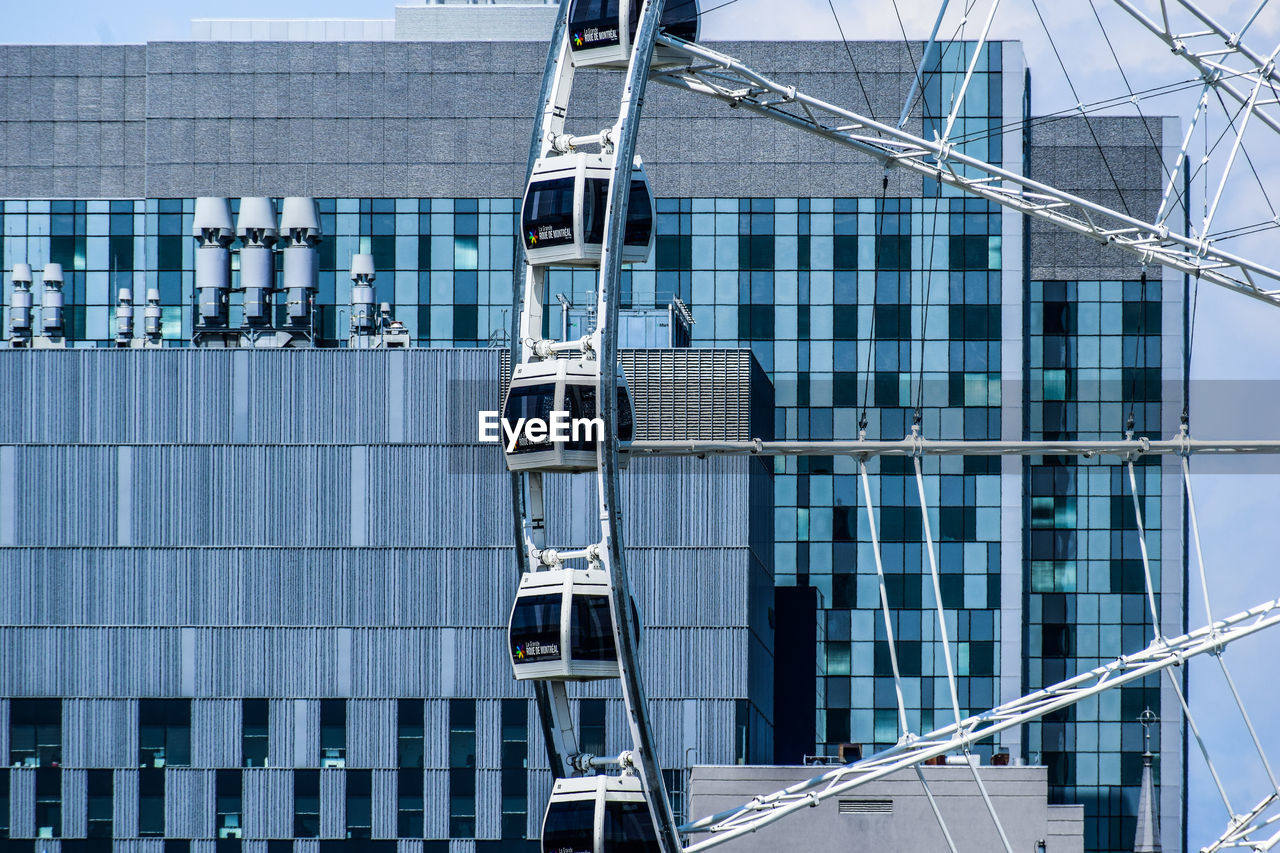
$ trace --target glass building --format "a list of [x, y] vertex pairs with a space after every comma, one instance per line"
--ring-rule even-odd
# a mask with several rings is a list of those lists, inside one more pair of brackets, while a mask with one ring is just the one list
[[[1131, 410], [1138, 434], [1167, 434], [1182, 404], [1182, 280], [1153, 270], [1144, 282], [1136, 265], [934, 184], [863, 168], [847, 191], [819, 177], [789, 180], [801, 167], [784, 152], [759, 155], [772, 163], [759, 193], [710, 193], [663, 179], [663, 164], [695, 158], [667, 147], [648, 162], [658, 192], [656, 249], [650, 260], [623, 273], [622, 305], [637, 314], [681, 300], [692, 312], [691, 347], [749, 347], [775, 386], [774, 436], [779, 439], [856, 438], [864, 414], [868, 438], [899, 439], [914, 428], [937, 439], [1097, 438], [1118, 436]], [[1131, 499], [1121, 469], [1074, 459], [947, 458], [924, 461], [925, 480], [964, 714], [983, 710], [1146, 645], [1150, 639]], [[487, 347], [507, 342], [519, 202], [494, 179], [475, 198], [436, 192], [337, 197], [317, 189], [323, 228], [317, 318], [321, 346], [344, 344], [350, 317], [350, 255], [371, 252], [377, 266], [376, 301], [389, 303], [419, 347]], [[773, 471], [773, 559], [776, 585], [814, 588], [820, 604], [815, 753], [833, 755], [847, 742], [873, 751], [896, 743], [900, 734], [865, 509], [851, 459], [805, 457], [777, 459]], [[175, 197], [15, 197], [0, 184], [1, 267], [59, 261], [65, 269], [71, 346], [112, 346], [115, 291], [160, 289], [166, 344], [182, 347], [192, 336], [193, 293], [192, 196], [215, 191], [216, 184]], [[1160, 157], [1131, 119], [1094, 119], [1111, 148], [1103, 152], [1076, 141], [1081, 124], [1024, 122], [1029, 82], [1016, 43], [993, 43], [983, 53], [953, 135], [968, 153], [1049, 179], [1077, 157], [1072, 188], [1146, 199], [1160, 188]], [[1141, 712], [1148, 707], [1173, 720], [1172, 696], [1153, 683], [1124, 688], [980, 748], [1048, 764], [1054, 801], [1086, 806], [1086, 850], [1121, 851], [1131, 842], [1141, 766]], [[911, 461], [872, 462], [872, 485], [910, 726], [921, 733], [953, 721]], [[1139, 482], [1157, 576], [1166, 580], [1165, 617], [1181, 625], [1181, 505], [1164, 494], [1161, 468], [1143, 465]], [[973, 51], [956, 44], [926, 69], [926, 87], [912, 118], [927, 136], [939, 126]], [[835, 78], [846, 93], [857, 92], [848, 63], [833, 47], [750, 47], [779, 66]], [[1181, 820], [1183, 747], [1177, 722], [1160, 727], [1166, 845], [1171, 849]], [[594, 302], [595, 276], [589, 271], [555, 270], [547, 289], [579, 307]], [[475, 707], [453, 699], [448, 718], [450, 744], [476, 744]], [[400, 787], [400, 835], [422, 838], [422, 792]], [[503, 704], [503, 753], [523, 750], [522, 713]], [[519, 45], [511, 53], [526, 79], [537, 79], [540, 45]], [[347, 818], [367, 812], [368, 782], [347, 780]], [[1121, 157], [1134, 185], [1111, 187], [1096, 164]], [[449, 837], [475, 837], [475, 817], [462, 811], [449, 820]], [[906, 68], [863, 76], [889, 90], [912, 77]], [[486, 88], [471, 103], [500, 117], [506, 107]], [[463, 67], [448, 84], [461, 92], [484, 75]], [[547, 334], [559, 336], [562, 308], [549, 298]], [[402, 759], [422, 730], [410, 724], [399, 736]], [[710, 170], [755, 167], [717, 154]], [[903, 45], [854, 45], [862, 59]], [[319, 817], [298, 811], [299, 838]], [[528, 120], [503, 118], [521, 141]], [[356, 92], [360, 83], [339, 76], [336, 88]], [[665, 98], [654, 97], [647, 110], [661, 117]], [[831, 148], [808, 158], [849, 159]], [[295, 780], [295, 795], [320, 783]], [[218, 780], [234, 800], [235, 779]], [[512, 813], [510, 838], [526, 816]], [[459, 148], [489, 144], [469, 135]], [[281, 60], [260, 50], [260, 64]]]

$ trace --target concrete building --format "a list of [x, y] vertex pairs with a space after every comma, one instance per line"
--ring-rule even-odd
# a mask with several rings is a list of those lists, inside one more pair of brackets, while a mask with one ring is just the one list
[[[545, 43], [510, 41], [461, 42], [391, 39], [384, 27], [373, 41], [201, 41], [124, 46], [0, 46], [0, 267], [64, 265], [69, 347], [109, 346], [117, 288], [160, 291], [166, 345], [183, 346], [192, 337], [193, 199], [198, 196], [317, 196], [324, 230], [317, 301], [320, 344], [333, 347], [347, 336], [350, 256], [370, 251], [378, 261], [377, 302], [388, 302], [419, 347], [475, 347], [506, 339], [518, 201]], [[919, 406], [924, 434], [942, 438], [1115, 436], [1132, 408], [1139, 435], [1175, 432], [1185, 379], [1183, 278], [1152, 270], [1146, 283], [1128, 257], [896, 173], [883, 193], [879, 166], [836, 147], [718, 105], [654, 86], [647, 98], [639, 145], [658, 200], [655, 257], [624, 275], [624, 307], [662, 314], [677, 297], [690, 307], [693, 348], [749, 347], [777, 390], [773, 432], [778, 438], [851, 438], [865, 406], [870, 437], [901, 438]], [[944, 604], [956, 614], [962, 708], [976, 712], [1146, 644], [1152, 630], [1143, 611], [1136, 543], [1124, 480], [1096, 461], [1048, 460], [994, 464], [944, 459], [925, 468], [940, 539]], [[788, 733], [784, 763], [852, 741], [872, 750], [898, 740], [868, 538], [850, 463], [802, 457], [773, 468], [771, 563], [787, 620], [779, 632], [815, 637], [813, 699], [789, 705], [771, 722]], [[1181, 138], [1173, 121], [1106, 118], [1023, 121], [1030, 79], [1017, 43], [998, 42], [983, 53], [957, 133], [970, 153], [1136, 214], [1156, 208], [1166, 147]], [[1047, 766], [1052, 801], [1085, 805], [1085, 849], [1118, 852], [1132, 846], [1142, 771], [1140, 712], [1160, 711], [1156, 789], [1165, 850], [1180, 849], [1184, 742], [1175, 698], [1153, 680], [1004, 736], [998, 747]], [[886, 463], [872, 470], [914, 729], [945, 723], [951, 709], [936, 643], [916, 505], [903, 470]], [[747, 42], [720, 46], [764, 71], [836, 103], [863, 106], [896, 122], [922, 46], [893, 42], [852, 44], [857, 77], [842, 44]], [[1166, 633], [1179, 634], [1183, 620], [1183, 521], [1176, 479], [1145, 465], [1141, 472]], [[936, 65], [908, 126], [927, 133], [962, 77], [967, 56], [959, 45]], [[32, 480], [26, 501], [85, 535], [114, 518], [85, 511], [59, 483]], [[618, 77], [580, 74], [571, 125], [594, 130], [612, 121]], [[580, 307], [596, 286], [588, 272], [553, 273], [549, 288]], [[359, 360], [331, 369], [334, 384], [370, 388]], [[13, 696], [35, 696], [39, 666], [6, 687]], [[715, 759], [672, 754], [663, 758], [672, 769]], [[258, 38], [252, 25], [245, 34], [208, 31], [209, 38]], [[58, 543], [30, 527], [31, 546]], [[559, 305], [551, 305], [548, 327], [560, 328]], [[74, 389], [93, 396], [95, 377]]]
[[[769, 853], [780, 850], [802, 850], [821, 853], [872, 848], [880, 853], [910, 853], [949, 849], [924, 787], [915, 772], [903, 770], [804, 812], [804, 819], [776, 824], [737, 839], [728, 849], [749, 853]], [[1081, 853], [1084, 849], [1084, 807], [1050, 804], [1046, 767], [985, 766], [979, 772], [1012, 850], [1039, 853]], [[1000, 850], [1004, 845], [968, 766], [927, 766], [921, 771], [949, 833], [961, 851]], [[691, 815], [700, 817], [738, 806], [760, 793], [779, 790], [814, 777], [822, 767], [737, 767], [709, 766], [694, 768], [691, 777]]]
[[[24, 402], [0, 412], [0, 589], [0, 709], [0, 750], [12, 767], [0, 773], [6, 850], [58, 850], [39, 839], [62, 838], [67, 849], [110, 850], [113, 837], [141, 851], [165, 838], [258, 850], [280, 839], [401, 839], [401, 850], [446, 849], [453, 837], [470, 850], [524, 850], [536, 836], [552, 781], [529, 685], [512, 680], [505, 633], [517, 579], [510, 542], [510, 494], [499, 449], [476, 442], [475, 411], [498, 406], [501, 356], [498, 350], [284, 351], [102, 351], [0, 352], [0, 385]], [[636, 460], [626, 481], [627, 539], [647, 655], [645, 676], [666, 755], [713, 755], [722, 761], [762, 761], [771, 756], [772, 638], [768, 476], [757, 460]], [[643, 436], [709, 408], [729, 414], [714, 425], [722, 438], [750, 434], [752, 389], [767, 408], [767, 383], [744, 350], [626, 353]], [[615, 682], [572, 691], [583, 739], [600, 755], [621, 751], [628, 734]], [[550, 509], [583, 499], [591, 479], [561, 477], [548, 497]], [[686, 376], [685, 393], [658, 397], [648, 373]], [[691, 656], [718, 674], [711, 680], [665, 662]], [[575, 541], [573, 531], [551, 530], [552, 541]]]

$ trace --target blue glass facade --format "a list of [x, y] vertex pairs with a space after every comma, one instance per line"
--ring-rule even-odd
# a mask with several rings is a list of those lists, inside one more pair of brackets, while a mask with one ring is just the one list
[[[1046, 456], [1028, 463], [1029, 509], [1025, 676], [1028, 689], [1045, 686], [1148, 645], [1153, 638], [1132, 492], [1123, 466]], [[1051, 440], [1102, 439], [1120, 436], [1132, 411], [1136, 435], [1160, 434], [1162, 393], [1162, 282], [1156, 281], [1032, 281], [1030, 287], [1029, 313], [1028, 418], [1030, 437]], [[1051, 768], [1051, 783], [1059, 802], [1083, 803], [1086, 808], [1086, 849], [1119, 850], [1132, 843], [1141, 773], [1142, 727], [1137, 718], [1146, 708], [1160, 713], [1160, 679], [1151, 677], [1100, 696], [1029, 727], [1027, 751]], [[1162, 472], [1159, 464], [1135, 466], [1155, 592], [1162, 592]], [[1152, 748], [1159, 750], [1159, 733], [1154, 726]]]

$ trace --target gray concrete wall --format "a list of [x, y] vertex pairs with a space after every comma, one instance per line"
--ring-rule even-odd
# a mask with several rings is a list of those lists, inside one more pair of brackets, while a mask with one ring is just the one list
[[[912, 770], [894, 774], [829, 799], [815, 808], [806, 808], [752, 834], [741, 836], [731, 844], [739, 853], [774, 853], [781, 850], [803, 850], [812, 853], [873, 849], [879, 853], [911, 853], [948, 848], [921, 781]], [[1035, 851], [1037, 841], [1045, 841], [1044, 853], [1083, 853], [1083, 807], [1048, 805], [1047, 770], [1042, 767], [985, 767], [979, 771], [1013, 851]], [[969, 767], [960, 766], [922, 767], [924, 777], [959, 853], [983, 853], [1004, 848]], [[822, 767], [746, 767], [698, 766], [691, 773], [691, 818], [695, 819], [748, 803], [756, 795], [770, 793], [821, 774]]]
[[[1104, 118], [1069, 117], [1033, 125], [1031, 131], [1030, 174], [1043, 183], [1149, 222], [1159, 209], [1165, 176], [1162, 169], [1165, 120], [1158, 117], [1139, 118], [1113, 116]], [[1032, 280], [1136, 280], [1142, 272], [1138, 257], [1113, 249], [1101, 249], [1096, 240], [1066, 232], [1062, 229], [1033, 218], [1029, 230]], [[1182, 217], [1177, 214], [1168, 221], [1172, 230], [1182, 232]], [[1159, 276], [1160, 268], [1153, 268], [1151, 275]], [[1170, 128], [1176, 139], [1177, 123]]]
[[[0, 76], [7, 90], [0, 107], [4, 146], [0, 162], [0, 197], [177, 197], [207, 194], [248, 195], [518, 197], [546, 48], [542, 42], [159, 42], [129, 47], [0, 46]], [[649, 92], [640, 144], [658, 196], [782, 197], [878, 195], [881, 169], [855, 153], [707, 100], [654, 85]], [[828, 42], [745, 42], [717, 45], [763, 71], [836, 103], [865, 111], [864, 86], [874, 115], [895, 121], [913, 77], [920, 44], [863, 41], [851, 45], [862, 79], [855, 78], [843, 44]], [[613, 122], [620, 86], [617, 72], [579, 73], [569, 127], [588, 133]], [[919, 193], [919, 179], [895, 179], [892, 196]], [[53, 139], [71, 133], [61, 125], [76, 127], [77, 148], [54, 149]], [[109, 182], [100, 170], [133, 167]], [[92, 123], [111, 143], [98, 143]]]

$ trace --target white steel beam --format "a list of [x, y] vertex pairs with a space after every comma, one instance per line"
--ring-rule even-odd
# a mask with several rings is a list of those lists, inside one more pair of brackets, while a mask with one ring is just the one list
[[685, 846], [685, 853], [695, 853], [759, 829], [790, 814], [935, 757], [966, 748], [1006, 730], [1015, 728], [1114, 688], [1160, 672], [1204, 653], [1219, 653], [1226, 645], [1280, 623], [1280, 599], [1273, 600], [1186, 635], [1154, 643], [1141, 651], [1120, 658], [1108, 664], [917, 738], [906, 739], [889, 749], [776, 792], [758, 796], [741, 807], [705, 817], [681, 827], [683, 833], [710, 833], [710, 837]]
[[[1276, 832], [1276, 825], [1280, 820], [1280, 815], [1273, 814], [1269, 817], [1263, 817], [1280, 798], [1276, 793], [1271, 793], [1262, 800], [1246, 814], [1233, 816], [1223, 834], [1210, 845], [1201, 849], [1201, 853], [1216, 853], [1222, 850], [1244, 849], [1257, 853], [1270, 850], [1280, 842], [1280, 832]], [[1265, 838], [1260, 837], [1267, 832], [1273, 833]]]
[[1147, 455], [1195, 455], [1280, 454], [1280, 440], [1205, 440], [1180, 437], [1168, 440], [1152, 440], [1143, 438], [1109, 441], [1020, 441], [930, 440], [913, 436], [897, 441], [854, 440], [850, 441], [689, 441], [667, 440], [634, 441], [622, 446], [633, 455], [668, 456], [749, 455], [760, 456], [838, 456], [861, 457], [886, 456], [1099, 456], [1131, 458]]
[[979, 197], [1134, 254], [1145, 263], [1160, 264], [1275, 305], [1280, 305], [1280, 271], [1218, 248], [1210, 241], [1179, 234], [1164, 225], [1147, 222], [1073, 195], [958, 151], [952, 143], [929, 141], [901, 129], [799, 92], [796, 88], [773, 81], [734, 58], [707, 47], [660, 34], [657, 41], [687, 58], [687, 65], [664, 65], [650, 71], [653, 81], [712, 97], [839, 143], [879, 160], [888, 168], [902, 168]]
[[[1249, 99], [1248, 90], [1261, 85], [1272, 87], [1280, 84], [1273, 57], [1265, 58], [1244, 44], [1239, 35], [1231, 33], [1190, 2], [1179, 0], [1179, 4], [1208, 26], [1208, 30], [1186, 31], [1174, 27], [1163, 2], [1161, 20], [1154, 20], [1129, 0], [1113, 0], [1117, 5], [1168, 46], [1172, 52], [1183, 57], [1197, 70], [1205, 81], [1244, 108]], [[1273, 98], [1259, 103], [1271, 109], [1257, 108], [1258, 119], [1280, 133], [1280, 102]], [[1228, 64], [1231, 59], [1244, 60], [1243, 66], [1235, 67]], [[1234, 85], [1236, 81], [1245, 84], [1244, 88]]]

